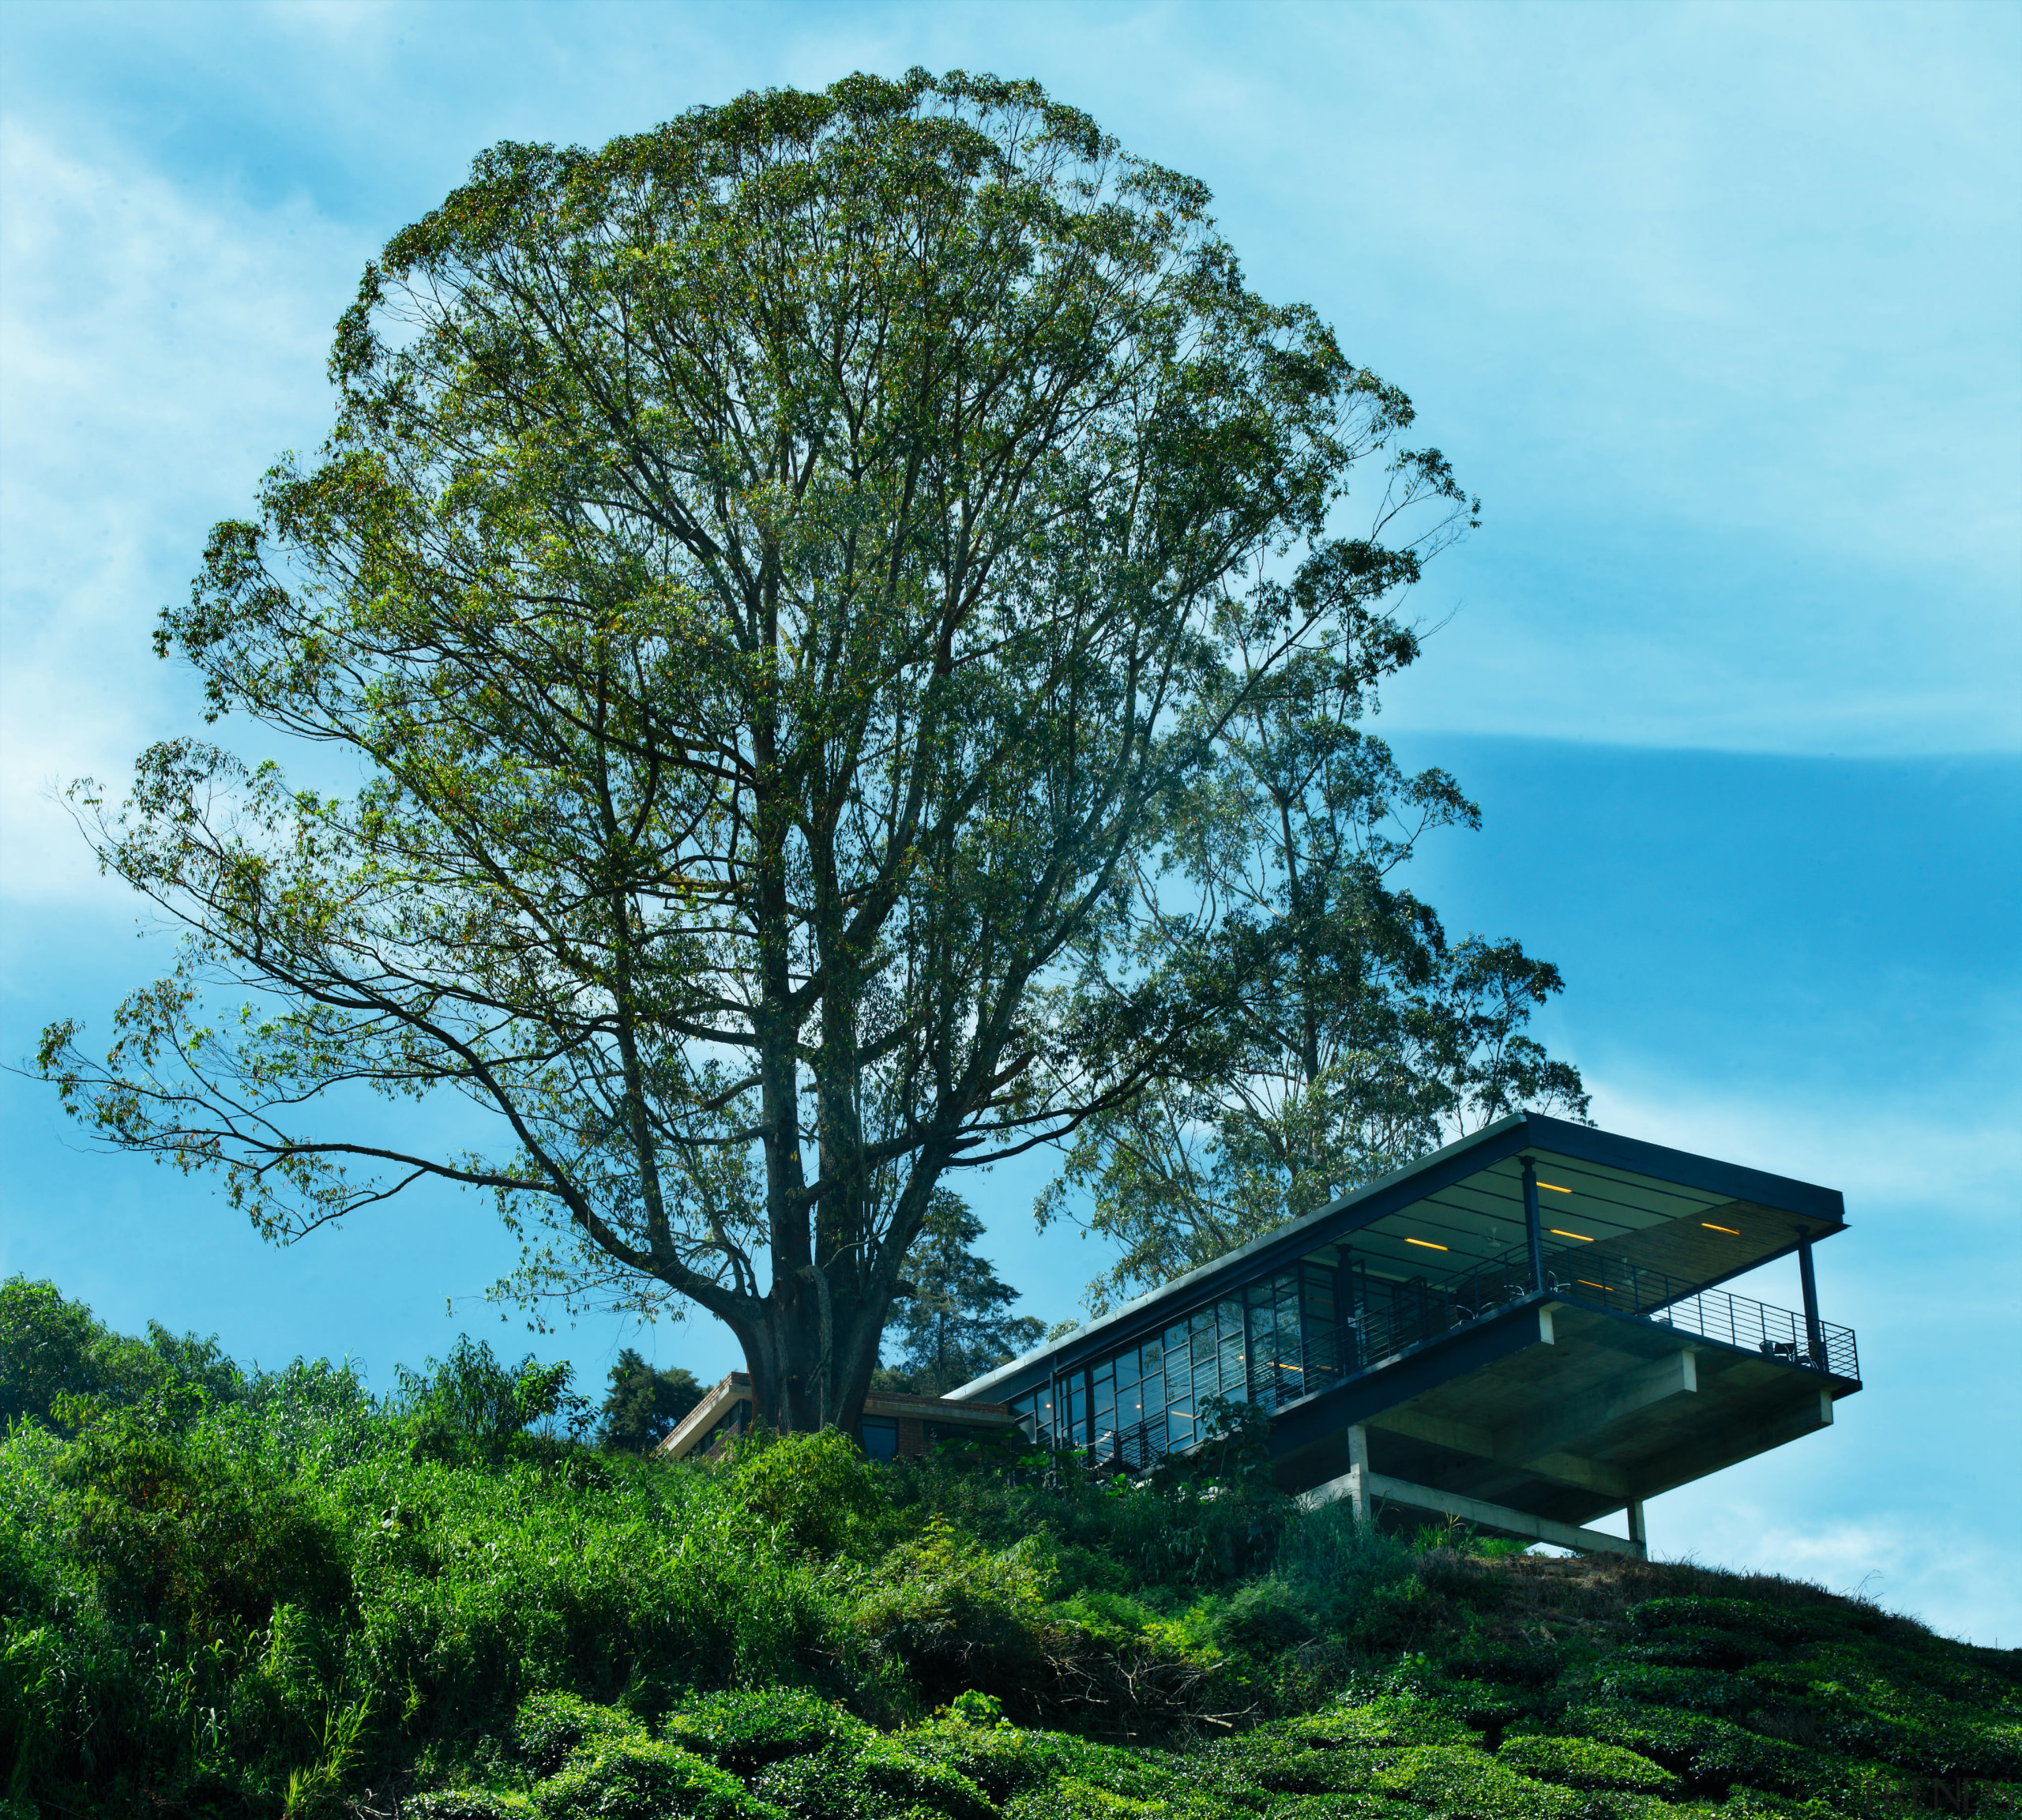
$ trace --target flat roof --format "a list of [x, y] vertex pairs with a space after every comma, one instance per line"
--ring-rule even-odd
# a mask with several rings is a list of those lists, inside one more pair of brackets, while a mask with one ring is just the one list
[[1547, 1247], [1588, 1246], [1704, 1287], [1737, 1276], [1846, 1226], [1840, 1191], [1531, 1112], [1513, 1114], [1252, 1240], [1101, 1317], [947, 1393], [951, 1401], [979, 1398], [1025, 1375], [1049, 1358], [1073, 1366], [1216, 1298], [1228, 1277], [1253, 1278], [1353, 1235], [1357, 1260], [1375, 1273], [1401, 1278], [1465, 1269], [1525, 1241], [1520, 1167], [1527, 1156], [1535, 1163]]

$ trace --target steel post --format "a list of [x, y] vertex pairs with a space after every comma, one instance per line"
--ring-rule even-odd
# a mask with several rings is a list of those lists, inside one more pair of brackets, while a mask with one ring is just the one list
[[1798, 1258], [1807, 1344], [1813, 1364], [1821, 1370], [1827, 1368], [1823, 1330], [1819, 1315], [1812, 1253], [1812, 1240], [1809, 1232], [1799, 1229]]
[[1541, 1223], [1534, 1161], [1527, 1156], [1521, 1160], [1522, 1185], [1532, 1292], [1542, 1292], [1544, 1287]]

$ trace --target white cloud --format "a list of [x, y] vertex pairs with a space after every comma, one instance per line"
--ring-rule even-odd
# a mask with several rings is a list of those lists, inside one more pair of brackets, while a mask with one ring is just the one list
[[1592, 1117], [1603, 1129], [1847, 1191], [1850, 1224], [1876, 1210], [1910, 1205], [1942, 1207], [1957, 1217], [2012, 1216], [2022, 1168], [2022, 1128], [2012, 1090], [2005, 1102], [1997, 1089], [1976, 1105], [1960, 1105], [1956, 1093], [1941, 1104], [1930, 1104], [1908, 1088], [1894, 1095], [1865, 1092], [1858, 1097], [1797, 1089], [1738, 1095], [1698, 1079], [1667, 1078], [1615, 1066], [1593, 1084]]
[[1776, 1574], [1819, 1584], [1829, 1591], [1863, 1596], [1892, 1611], [1916, 1618], [1941, 1634], [1991, 1646], [2015, 1647], [2022, 1639], [2022, 1593], [2013, 1570], [2013, 1547], [1999, 1546], [1986, 1530], [1884, 1506], [1860, 1517], [1828, 1519], [1813, 1529], [1791, 1522], [1788, 1510], [1751, 1502], [1732, 1502], [1723, 1480], [1716, 1480], [1676, 1492], [1651, 1506], [1653, 1554], [1664, 1559], [1689, 1559], [1707, 1566]]
[[148, 641], [156, 610], [187, 588], [210, 523], [249, 508], [259, 474], [284, 447], [313, 446], [327, 415], [323, 363], [329, 331], [364, 255], [353, 233], [333, 227], [299, 199], [258, 210], [229, 195], [194, 196], [126, 158], [66, 149], [13, 120], [0, 125], [0, 175], [9, 202], [0, 218], [0, 636], [6, 653], [0, 708], [0, 891], [19, 901], [79, 900], [103, 890], [51, 789], [85, 773], [117, 780], [148, 740], [196, 724], [196, 698], [186, 678], [154, 662]]

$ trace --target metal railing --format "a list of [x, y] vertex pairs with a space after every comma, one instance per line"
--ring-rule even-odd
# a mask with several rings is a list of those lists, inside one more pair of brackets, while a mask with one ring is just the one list
[[1650, 1319], [1706, 1340], [1760, 1352], [1765, 1356], [1821, 1371], [1847, 1381], [1860, 1381], [1856, 1338], [1851, 1329], [1820, 1320], [1810, 1334], [1802, 1314], [1717, 1289], [1706, 1288], [1620, 1258], [1563, 1248], [1546, 1253], [1544, 1288], [1554, 1297]]
[[[1298, 1351], [1249, 1356], [1243, 1369], [1246, 1386], [1217, 1385], [1221, 1393], [1272, 1411], [1392, 1362], [1533, 1296], [1528, 1250], [1518, 1248], [1446, 1281], [1372, 1280], [1355, 1271], [1351, 1315], [1335, 1329], [1310, 1338]], [[1545, 1249], [1541, 1291], [1550, 1298], [1644, 1318], [1711, 1342], [1723, 1344], [1858, 1383], [1860, 1365], [1851, 1329], [1820, 1320], [1810, 1334], [1802, 1314], [1671, 1277], [1663, 1271], [1579, 1246]], [[1137, 1423], [1096, 1431], [1089, 1446], [1096, 1461], [1143, 1472], [1167, 1455], [1190, 1451], [1201, 1438], [1199, 1416], [1170, 1408]]]

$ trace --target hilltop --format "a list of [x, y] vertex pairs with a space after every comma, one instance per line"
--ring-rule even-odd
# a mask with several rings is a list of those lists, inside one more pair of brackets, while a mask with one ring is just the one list
[[715, 1467], [659, 1464], [588, 1446], [540, 1418], [558, 1408], [558, 1379], [469, 1347], [382, 1401], [327, 1363], [247, 1374], [209, 1342], [111, 1336], [46, 1285], [0, 1286], [0, 1769], [9, 1814], [541, 1815], [544, 1820], [1663, 1820], [1710, 1810], [1825, 1819], [2016, 1811], [2022, 1769], [2022, 1653], [1961, 1645], [1866, 1603], [1793, 1581], [1620, 1559], [1541, 1559], [1456, 1530], [1387, 1535], [1283, 1499], [1238, 1443], [1197, 1476], [1107, 1484], [1032, 1455], [874, 1465], [835, 1434], [757, 1442]]

